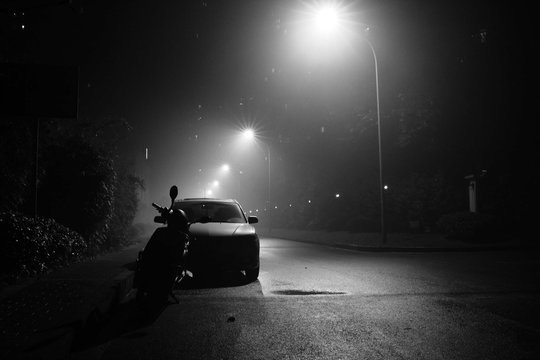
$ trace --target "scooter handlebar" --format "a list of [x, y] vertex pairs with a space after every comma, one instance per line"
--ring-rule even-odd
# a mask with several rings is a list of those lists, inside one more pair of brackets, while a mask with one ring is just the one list
[[164, 207], [162, 207], [154, 203], [152, 203], [152, 205], [159, 213], [160, 211], [160, 214], [164, 215], [168, 213], [168, 209]]

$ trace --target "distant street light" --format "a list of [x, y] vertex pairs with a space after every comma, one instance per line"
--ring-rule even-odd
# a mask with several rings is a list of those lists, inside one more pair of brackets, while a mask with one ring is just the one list
[[[338, 5], [338, 3], [333, 2], [331, 3], [318, 3], [311, 8], [311, 16], [313, 35], [318, 36], [318, 38], [327, 41], [336, 40], [344, 22], [344, 9]], [[380, 106], [379, 96], [378, 63], [376, 53], [372, 44], [365, 36], [363, 40], [368, 44], [373, 56], [374, 61], [376, 101], [378, 136], [379, 177], [380, 206], [381, 238], [384, 244], [387, 240], [387, 236], [385, 224], [384, 199], [383, 172], [381, 129]], [[369, 31], [369, 27], [365, 27], [365, 32]]]
[[213, 166], [206, 169], [199, 168], [196, 175], [197, 187], [202, 189], [203, 197], [205, 197], [209, 194], [207, 189], [213, 190], [214, 196], [218, 187], [220, 187], [219, 196], [233, 197], [241, 192], [238, 190], [240, 189], [239, 178], [237, 177], [232, 181], [230, 181], [230, 176], [241, 176], [245, 173], [240, 169], [236, 169], [228, 163], [224, 163], [218, 166]]
[[[219, 187], [220, 184], [218, 180], [214, 180], [214, 181], [208, 183], [207, 186], [204, 187], [203, 192], [203, 197], [205, 197], [205, 198], [213, 195], [214, 194], [214, 190]], [[211, 188], [208, 188], [209, 187]]]
[[[198, 186], [202, 186], [203, 192], [203, 197], [207, 197], [213, 194], [212, 188], [215, 189], [219, 187], [220, 183], [218, 179], [222, 179], [222, 175], [223, 176], [227, 175], [230, 171], [230, 166], [225, 163], [218, 167], [212, 167], [208, 170], [200, 168], [197, 171], [196, 179], [198, 179]], [[211, 181], [208, 181], [215, 176], [219, 178]]]
[[255, 138], [255, 133], [253, 129], [249, 128], [242, 130], [242, 137], [247, 140], [250, 141], [254, 140]]
[[271, 232], [271, 222], [272, 224], [271, 215], [271, 156], [270, 149], [267, 143], [261, 141], [257, 139], [256, 134], [254, 130], [250, 128], [245, 128], [247, 129], [242, 130], [241, 135], [244, 140], [251, 142], [258, 140], [264, 145], [267, 153], [267, 161], [268, 165], [267, 170], [268, 177], [267, 186], [267, 198], [266, 202], [267, 204], [266, 208], [268, 209], [269, 213], [269, 232]]

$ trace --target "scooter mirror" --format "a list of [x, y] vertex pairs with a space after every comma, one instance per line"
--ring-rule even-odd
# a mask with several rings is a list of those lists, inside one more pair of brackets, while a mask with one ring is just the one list
[[173, 185], [170, 189], [170, 197], [172, 201], [174, 201], [178, 195], [178, 190], [177, 186]]

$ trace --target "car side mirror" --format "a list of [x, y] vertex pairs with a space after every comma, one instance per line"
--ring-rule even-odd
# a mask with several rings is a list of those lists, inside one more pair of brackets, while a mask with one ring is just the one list
[[157, 223], [166, 224], [166, 219], [162, 216], [155, 216], [154, 218], [154, 222]]
[[248, 218], [248, 222], [249, 224], [253, 224], [258, 223], [258, 218], [255, 216], [249, 216]]

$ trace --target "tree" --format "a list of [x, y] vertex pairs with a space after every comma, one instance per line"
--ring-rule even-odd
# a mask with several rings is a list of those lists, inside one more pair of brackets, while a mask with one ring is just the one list
[[40, 215], [53, 218], [62, 224], [80, 233], [87, 240], [103, 226], [108, 226], [107, 221], [111, 216], [114, 199], [115, 185], [117, 175], [113, 166], [113, 162], [97, 150], [80, 136], [58, 137], [54, 142], [50, 143], [44, 151], [40, 178], [38, 210]]

